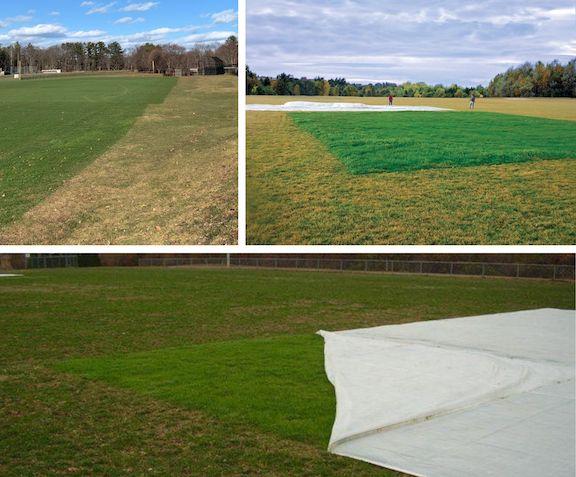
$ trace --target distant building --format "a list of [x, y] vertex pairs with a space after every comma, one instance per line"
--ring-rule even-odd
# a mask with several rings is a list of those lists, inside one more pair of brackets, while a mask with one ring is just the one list
[[225, 74], [224, 63], [220, 58], [213, 56], [200, 58], [198, 70], [198, 74], [203, 75], [216, 75]]

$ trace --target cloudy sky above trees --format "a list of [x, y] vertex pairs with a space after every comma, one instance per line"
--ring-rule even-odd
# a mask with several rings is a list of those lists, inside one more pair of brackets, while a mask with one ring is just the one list
[[257, 74], [274, 76], [282, 72], [308, 77], [323, 76], [327, 78], [344, 77], [351, 82], [406, 81], [421, 81], [448, 84], [456, 82], [465, 85], [487, 84], [494, 75], [510, 67], [528, 61], [559, 59], [563, 62], [576, 55], [576, 16], [574, 0], [485, 0], [480, 2], [467, 0], [317, 0], [311, 3], [307, 0], [247, 0], [247, 63]]
[[237, 35], [237, 2], [233, 0], [211, 0], [207, 1], [167, 0], [148, 1], [144, 0], [18, 0], [14, 1], [2, 0], [0, 11], [0, 44], [6, 45], [18, 41], [23, 44], [31, 43], [38, 46], [48, 46], [65, 42], [82, 41], [118, 41], [126, 48], [146, 42], [163, 43], [172, 42], [191, 47], [200, 42], [214, 43], [223, 41], [231, 35]]

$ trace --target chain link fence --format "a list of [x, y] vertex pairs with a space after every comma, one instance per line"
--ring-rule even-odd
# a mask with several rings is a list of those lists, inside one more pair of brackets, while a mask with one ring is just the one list
[[78, 267], [78, 255], [42, 255], [36, 256], [33, 255], [26, 257], [26, 268], [30, 269], [47, 268], [55, 268]]
[[461, 275], [522, 278], [534, 278], [558, 280], [574, 280], [575, 272], [575, 266], [569, 265], [509, 263], [418, 261], [357, 259], [336, 259], [275, 257], [271, 258], [259, 257], [236, 257], [232, 255], [228, 258], [224, 256], [220, 257], [152, 257], [139, 259], [139, 266], [161, 266], [165, 267], [188, 266], [226, 266], [314, 270], [353, 271], [364, 272], [423, 274]]

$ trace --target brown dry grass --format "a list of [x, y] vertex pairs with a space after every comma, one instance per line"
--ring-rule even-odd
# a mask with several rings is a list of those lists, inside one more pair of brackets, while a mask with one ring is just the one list
[[[476, 105], [476, 110], [481, 111], [543, 117], [554, 119], [576, 120], [576, 99], [566, 98], [478, 98]], [[289, 101], [351, 102], [378, 105], [387, 104], [387, 98], [379, 97], [333, 97], [311, 96], [247, 96], [247, 104], [282, 104]], [[468, 110], [468, 98], [404, 98], [400, 97], [394, 99], [394, 104], [398, 106], [407, 105], [432, 106], [460, 110]]]
[[125, 137], [80, 173], [67, 182], [40, 204], [26, 213], [22, 219], [0, 234], [0, 242], [8, 244], [234, 244], [237, 240], [237, 81], [234, 76], [181, 78], [164, 103], [150, 106]]

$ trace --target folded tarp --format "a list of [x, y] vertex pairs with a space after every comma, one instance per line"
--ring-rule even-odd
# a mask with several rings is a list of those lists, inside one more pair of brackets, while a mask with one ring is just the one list
[[569, 310], [541, 309], [535, 310], [334, 332], [319, 331], [325, 340], [325, 364], [327, 376], [335, 387], [337, 402], [336, 416], [328, 451], [419, 476], [567, 476], [575, 476], [575, 422], [574, 410], [575, 312]]

